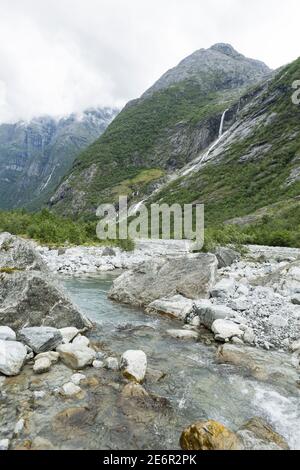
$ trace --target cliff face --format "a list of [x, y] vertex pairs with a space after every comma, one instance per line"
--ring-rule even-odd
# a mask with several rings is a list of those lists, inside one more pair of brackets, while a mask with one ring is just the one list
[[35, 119], [28, 123], [20, 122], [13, 124], [0, 124], [0, 208], [9, 209], [21, 207], [38, 208], [47, 201], [66, 172], [69, 171], [78, 153], [89, 145], [100, 136], [117, 113], [116, 109], [90, 109], [79, 115], [74, 114], [58, 120], [46, 116]]
[[195, 158], [215, 141], [219, 133], [220, 123], [224, 110], [229, 109], [224, 124], [224, 130], [228, 129], [235, 121], [240, 98], [249, 87], [265, 79], [271, 72], [267, 66], [258, 61], [246, 58], [237, 52], [230, 45], [218, 44], [209, 49], [197, 51], [166, 74], [139, 99], [129, 103], [100, 138], [80, 155], [50, 200], [51, 209], [65, 215], [94, 215], [98, 205], [103, 202], [116, 201], [119, 194], [127, 194], [132, 202], [140, 200], [149, 194]]

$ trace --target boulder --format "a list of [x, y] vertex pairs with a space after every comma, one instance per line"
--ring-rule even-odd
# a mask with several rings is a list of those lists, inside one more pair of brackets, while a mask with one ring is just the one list
[[48, 272], [48, 269], [41, 256], [35, 248], [33, 243], [18, 237], [12, 235], [8, 233], [0, 233], [0, 269], [10, 268], [10, 269], [18, 271], [29, 270]]
[[227, 319], [231, 318], [235, 316], [235, 312], [230, 308], [223, 305], [215, 305], [208, 301], [196, 302], [195, 307], [195, 312], [200, 319], [201, 324], [207, 328], [211, 330], [212, 325], [216, 320], [223, 319]]
[[61, 334], [58, 329], [50, 327], [32, 327], [30, 328], [24, 328], [18, 332], [18, 339], [22, 342], [28, 346], [37, 354], [45, 352], [52, 351], [58, 347], [62, 342], [62, 338]]
[[92, 364], [95, 359], [96, 352], [90, 348], [82, 346], [79, 347], [73, 344], [65, 344], [61, 345], [57, 348], [57, 352], [59, 352], [62, 362], [69, 367], [76, 370], [81, 369], [87, 366]]
[[197, 340], [199, 337], [198, 333], [196, 331], [183, 329], [181, 330], [167, 330], [167, 334], [172, 337], [176, 339], [185, 340]]
[[25, 362], [27, 354], [27, 350], [25, 346], [21, 343], [14, 341], [6, 341], [0, 340], [0, 373], [1, 373], [7, 376], [15, 376], [19, 374]]
[[11, 341], [16, 341], [16, 335], [14, 331], [10, 328], [6, 326], [0, 326], [0, 340]]
[[217, 269], [217, 260], [214, 255], [206, 254], [199, 254], [195, 255], [189, 255], [179, 258], [173, 258], [168, 260], [158, 259], [146, 262], [134, 269], [125, 273], [115, 280], [112, 288], [109, 294], [110, 298], [116, 301], [137, 306], [147, 306], [152, 302], [159, 299], [171, 297], [178, 294], [190, 299], [208, 298], [210, 290], [214, 286]]
[[116, 252], [111, 248], [109, 247], [107, 247], [103, 250], [102, 255], [104, 257], [114, 257], [116, 256]]
[[66, 396], [64, 397], [70, 398], [75, 397], [81, 394], [82, 392], [81, 388], [73, 383], [74, 382], [70, 382], [63, 385], [61, 391], [61, 395]]
[[240, 254], [236, 251], [228, 247], [216, 247], [213, 252], [216, 256], [218, 261], [218, 268], [223, 268], [231, 266], [234, 263], [240, 259]]
[[224, 342], [229, 340], [234, 337], [242, 338], [244, 334], [244, 333], [239, 327], [237, 324], [229, 320], [224, 320], [220, 319], [215, 321], [212, 326], [212, 331], [215, 335], [215, 339], [219, 341], [223, 341]]
[[233, 295], [236, 287], [235, 280], [231, 278], [224, 278], [218, 282], [211, 291], [211, 297], [215, 298], [219, 298], [228, 297]]
[[35, 358], [35, 362], [36, 361], [43, 358], [48, 358], [51, 363], [52, 364], [56, 364], [59, 360], [59, 353], [52, 351], [48, 352], [46, 352], [38, 354]]
[[143, 351], [139, 350], [128, 350], [122, 355], [121, 359], [120, 368], [122, 371], [124, 377], [130, 380], [134, 381], [138, 383], [142, 383], [145, 377], [147, 368], [147, 356]]
[[35, 361], [33, 368], [34, 373], [38, 374], [42, 374], [48, 372], [49, 372], [50, 369], [52, 364], [50, 359], [46, 357], [43, 357], [36, 360]]
[[63, 339], [63, 343], [66, 344], [70, 343], [79, 333], [79, 331], [77, 328], [73, 327], [65, 327], [67, 328], [63, 328], [59, 329]]
[[281, 435], [274, 431], [272, 427], [264, 420], [258, 417], [254, 417], [240, 428], [239, 433], [238, 433], [243, 440], [247, 450], [258, 450], [261, 448], [269, 449], [271, 445], [273, 449], [277, 448], [279, 450], [289, 450], [289, 446], [285, 439]]
[[15, 330], [21, 329], [24, 325], [29, 326], [52, 326], [58, 328], [63, 328], [71, 325], [81, 329], [85, 327], [92, 327], [91, 323], [72, 303], [62, 288], [52, 276], [52, 275], [35, 271], [26, 271], [22, 272], [15, 272], [11, 274], [1, 274], [0, 291], [0, 324], [9, 326]]
[[200, 421], [192, 425], [183, 431], [180, 440], [180, 445], [183, 450], [192, 451], [232, 450], [241, 450], [243, 447], [240, 438], [233, 432], [218, 422], [210, 420], [211, 421]]
[[73, 344], [78, 347], [89, 347], [90, 343], [90, 340], [84, 336], [83, 337], [80, 333], [79, 335], [75, 337], [76, 338], [72, 341], [72, 345]]
[[163, 314], [168, 316], [174, 318], [185, 321], [186, 317], [193, 312], [194, 302], [191, 300], [184, 297], [180, 295], [177, 295], [170, 298], [159, 299], [149, 304], [150, 305], [146, 308], [147, 313], [154, 313]]

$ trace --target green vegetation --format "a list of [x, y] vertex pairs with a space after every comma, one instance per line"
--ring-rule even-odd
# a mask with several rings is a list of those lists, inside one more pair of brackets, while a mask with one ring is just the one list
[[[50, 246], [77, 245], [107, 245], [118, 246], [127, 251], [134, 250], [134, 243], [130, 240], [119, 240], [103, 242], [96, 237], [96, 220], [90, 222], [74, 221], [66, 218], [60, 217], [45, 209], [37, 213], [29, 213], [25, 211], [14, 211], [8, 212], [4, 211], [0, 211], [0, 232], [8, 232], [15, 235], [19, 235], [25, 238], [29, 238]], [[9, 248], [1, 246], [2, 250]]]

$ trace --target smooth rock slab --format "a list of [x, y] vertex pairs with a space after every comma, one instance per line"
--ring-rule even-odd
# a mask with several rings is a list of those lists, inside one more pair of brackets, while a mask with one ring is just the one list
[[230, 340], [231, 338], [236, 337], [242, 338], [244, 334], [244, 333], [239, 327], [237, 324], [229, 320], [217, 320], [213, 323], [212, 327], [212, 331], [215, 335], [215, 339], [222, 341]]
[[30, 328], [24, 328], [18, 332], [18, 339], [22, 342], [27, 345], [37, 354], [45, 352], [51, 351], [57, 348], [63, 341], [61, 333], [57, 329], [50, 327], [34, 327]]
[[120, 368], [123, 374], [127, 379], [135, 381], [139, 383], [143, 382], [146, 374], [147, 366], [147, 356], [143, 351], [139, 350], [128, 350], [122, 355], [121, 360]]
[[5, 326], [0, 326], [0, 340], [11, 341], [16, 341], [16, 335], [14, 331], [9, 327]]
[[146, 310], [149, 313], [157, 313], [166, 315], [180, 320], [185, 321], [186, 317], [192, 313], [194, 304], [192, 300], [186, 298], [180, 295], [177, 295], [170, 298], [159, 299], [149, 304]]
[[15, 376], [19, 374], [25, 362], [27, 354], [27, 349], [22, 343], [14, 341], [6, 341], [0, 340], [0, 372], [7, 376]]
[[61, 345], [57, 348], [57, 352], [59, 352], [62, 362], [69, 367], [76, 370], [81, 369], [87, 366], [92, 364], [96, 356], [96, 352], [90, 348], [86, 347], [79, 347], [73, 344], [64, 344], [66, 345]]

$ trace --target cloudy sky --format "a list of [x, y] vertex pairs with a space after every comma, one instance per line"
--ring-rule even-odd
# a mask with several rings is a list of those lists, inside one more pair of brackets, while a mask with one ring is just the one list
[[242, 0], [0, 0], [0, 123], [28, 118], [42, 114], [61, 115], [79, 111], [91, 106], [121, 106], [129, 100], [138, 96], [166, 71], [195, 50], [219, 42], [228, 42], [245, 55], [265, 61], [270, 67], [275, 68], [300, 56], [299, 34], [300, 0], [253, 0], [249, 2]]

